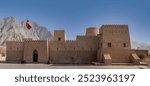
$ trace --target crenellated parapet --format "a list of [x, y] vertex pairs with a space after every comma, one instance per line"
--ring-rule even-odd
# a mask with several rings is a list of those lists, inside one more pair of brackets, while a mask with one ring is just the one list
[[20, 40], [15, 40], [11, 41], [6, 41], [6, 43], [22, 43], [24, 41]]
[[105, 24], [100, 27], [106, 27], [104, 28], [111, 27], [128, 27], [128, 25], [122, 24], [124, 25], [120, 24]]
[[23, 42], [33, 42], [35, 43], [38, 42], [36, 43], [40, 42], [44, 42], [48, 40], [27, 40]]
[[76, 40], [67, 40], [64, 42], [68, 43], [72, 42], [76, 42]]
[[10, 51], [23, 51], [23, 43], [25, 42], [21, 41], [7, 41], [6, 43], [6, 47], [7, 49], [5, 50]]

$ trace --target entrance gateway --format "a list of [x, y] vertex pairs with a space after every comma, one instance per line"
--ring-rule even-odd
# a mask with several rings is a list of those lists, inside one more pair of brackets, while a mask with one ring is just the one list
[[33, 62], [38, 62], [38, 53], [36, 49], [33, 51]]

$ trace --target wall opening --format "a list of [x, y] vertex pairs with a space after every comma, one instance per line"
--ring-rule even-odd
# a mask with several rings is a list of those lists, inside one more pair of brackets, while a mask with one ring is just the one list
[[123, 46], [126, 47], [126, 43], [123, 43]]
[[71, 64], [74, 64], [74, 57], [71, 57]]
[[61, 41], [61, 37], [58, 37], [58, 41]]
[[38, 53], [36, 49], [33, 51], [33, 62], [38, 62]]
[[108, 47], [112, 47], [111, 43], [109, 41], [108, 46]]

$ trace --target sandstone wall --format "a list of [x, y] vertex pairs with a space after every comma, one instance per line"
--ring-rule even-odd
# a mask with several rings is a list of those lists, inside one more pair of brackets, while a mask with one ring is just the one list
[[[109, 54], [111, 56], [112, 62], [113, 63], [130, 63], [131, 61], [130, 62], [130, 57], [133, 52], [132, 50], [128, 49], [112, 49], [114, 50], [110, 49], [102, 49], [102, 53], [105, 54]], [[101, 57], [102, 62], [103, 61], [103, 57]]]
[[78, 48], [82, 50], [98, 50], [99, 46], [98, 48], [99, 44], [99, 40], [98, 36], [77, 36], [77, 39], [76, 39], [78, 43]]
[[36, 50], [37, 50], [38, 54], [38, 62], [41, 63], [47, 63], [49, 59], [48, 58], [48, 44], [47, 40], [35, 40], [31, 41], [24, 41], [24, 55], [23, 53], [24, 57], [23, 55], [25, 61], [28, 62], [33, 62], [33, 51]]
[[67, 38], [64, 30], [55, 30], [54, 33], [54, 40], [57, 41], [63, 41], [67, 40]]
[[21, 61], [23, 58], [23, 42], [12, 41], [8, 41], [7, 43], [6, 41], [6, 49], [7, 47], [6, 52], [6, 61], [9, 62], [21, 62]]
[[82, 64], [86, 63], [90, 63], [96, 60], [96, 54], [98, 54], [94, 51], [51, 51], [50, 54], [51, 52], [50, 57], [50, 59], [52, 63], [65, 63], [76, 64], [80, 64], [78, 63]]
[[[102, 30], [101, 34], [102, 32], [102, 39], [103, 45], [102, 43], [102, 48], [108, 48], [108, 43], [111, 43], [112, 47], [115, 48], [116, 48], [131, 49], [130, 38], [128, 27], [127, 25], [102, 25], [101, 30], [102, 28], [101, 32]], [[124, 47], [124, 42], [126, 45], [126, 47]]]
[[96, 61], [98, 46], [98, 37], [94, 36], [79, 36], [78, 35], [77, 40], [71, 41], [73, 40], [61, 41], [53, 41], [49, 42], [49, 55], [52, 63], [90, 63], [94, 61]]
[[127, 25], [102, 25], [102, 28], [101, 26], [99, 33], [100, 31], [99, 47], [98, 53], [97, 55], [98, 59], [97, 57], [98, 62], [103, 62], [103, 55], [106, 54], [110, 54], [112, 61], [112, 62], [117, 63], [123, 63], [130, 62], [129, 56], [130, 56], [132, 52], [131, 48], [130, 39], [128, 27]]

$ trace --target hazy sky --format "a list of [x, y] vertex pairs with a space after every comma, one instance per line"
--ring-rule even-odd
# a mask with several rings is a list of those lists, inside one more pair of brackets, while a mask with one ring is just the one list
[[10, 16], [14, 16], [18, 19], [22, 20], [26, 20], [27, 18], [31, 21], [35, 21], [39, 23], [41, 25], [45, 26], [50, 30], [60, 29], [64, 29], [66, 32], [69, 39], [75, 39], [76, 35], [83, 35], [85, 32], [85, 28], [90, 26], [94, 26], [99, 27], [103, 24], [128, 24], [132, 41], [145, 42], [150, 44], [150, 0], [0, 0], [0, 18], [2, 18]]

